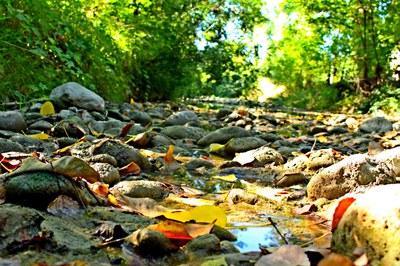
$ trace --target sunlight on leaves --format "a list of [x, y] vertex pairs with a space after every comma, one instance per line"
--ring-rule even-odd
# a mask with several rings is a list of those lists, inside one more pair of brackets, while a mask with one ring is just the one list
[[319, 136], [318, 135], [317, 139], [320, 143], [324, 143], [328, 142], [328, 138], [325, 136], [321, 136], [323, 135]]
[[213, 143], [209, 145], [210, 149], [209, 151], [210, 153], [219, 151], [220, 150], [225, 148], [225, 145], [220, 144], [216, 143]]
[[207, 224], [185, 223], [170, 220], [166, 220], [157, 224], [149, 225], [148, 228], [154, 230], [161, 232], [171, 239], [186, 240], [190, 240], [198, 236], [202, 235], [209, 234], [214, 226], [214, 224]]
[[174, 150], [174, 146], [172, 145], [170, 145], [168, 150], [165, 156], [164, 157], [164, 161], [167, 163], [172, 163], [174, 160], [173, 152]]
[[54, 114], [55, 114], [55, 110], [53, 105], [50, 101], [46, 101], [42, 106], [40, 110], [40, 114], [43, 116]]
[[214, 200], [210, 200], [198, 198], [194, 198], [180, 197], [174, 194], [169, 194], [167, 198], [166, 197], [166, 201], [177, 202], [192, 206], [204, 206], [206, 205], [211, 206], [215, 204], [215, 202]]
[[141, 170], [140, 166], [139, 166], [134, 162], [132, 160], [132, 162], [125, 166], [119, 169], [119, 173], [121, 176], [129, 174], [131, 174], [135, 175], [140, 174]]
[[332, 221], [332, 232], [334, 232], [343, 216], [346, 211], [355, 200], [355, 198], [344, 198], [346, 199], [342, 199], [338, 204], [338, 205], [335, 210]]
[[47, 134], [42, 132], [43, 133], [34, 134], [26, 135], [29, 137], [41, 140], [47, 140], [51, 137]]
[[163, 216], [170, 219], [183, 222], [194, 221], [198, 223], [214, 223], [219, 226], [224, 227], [227, 221], [227, 217], [224, 211], [220, 207], [216, 206], [198, 206], [188, 211], [176, 212], [166, 212], [162, 213]]

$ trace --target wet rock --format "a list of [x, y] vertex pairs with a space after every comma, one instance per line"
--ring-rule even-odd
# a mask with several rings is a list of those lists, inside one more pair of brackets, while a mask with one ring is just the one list
[[348, 157], [339, 162], [324, 169], [312, 177], [307, 187], [308, 198], [319, 198], [324, 197], [328, 199], [335, 199], [340, 197], [349, 192], [353, 191], [361, 186], [371, 186], [384, 184], [388, 184], [396, 182], [395, 173], [386, 164], [379, 161], [372, 157], [361, 154], [357, 154]]
[[92, 129], [97, 132], [100, 133], [106, 133], [110, 134], [112, 133], [119, 134], [124, 126], [127, 124], [123, 122], [118, 120], [112, 119], [111, 120], [105, 121], [97, 121], [93, 120], [92, 123]]
[[162, 146], [167, 147], [170, 145], [175, 145], [175, 142], [171, 139], [168, 137], [161, 134], [156, 134], [158, 135], [153, 136], [151, 140], [150, 141], [150, 145], [153, 147], [158, 147]]
[[162, 134], [169, 137], [173, 139], [193, 139], [197, 141], [205, 135], [205, 133], [203, 129], [196, 127], [177, 125], [173, 125], [175, 126], [168, 126], [161, 130], [161, 134]]
[[225, 260], [228, 265], [232, 265], [249, 266], [254, 266], [254, 261], [256, 261], [259, 259], [260, 255], [258, 252], [257, 254], [251, 253], [247, 254], [239, 253], [235, 253], [233, 254], [229, 254], [225, 255]]
[[232, 126], [228, 126], [230, 127], [225, 127], [212, 132], [207, 134], [198, 141], [198, 145], [205, 146], [207, 146], [213, 143], [226, 144], [230, 139], [235, 138], [246, 137], [250, 137], [251, 135], [248, 131], [240, 127]]
[[199, 159], [195, 159], [191, 160], [185, 164], [186, 171], [187, 170], [192, 171], [197, 169], [200, 168], [210, 169], [215, 168], [215, 165], [210, 161], [203, 159], [197, 158]]
[[127, 112], [127, 116], [136, 123], [138, 123], [144, 126], [148, 125], [152, 123], [152, 119], [149, 114], [143, 111], [135, 110], [130, 110]]
[[95, 163], [102, 163], [109, 164], [115, 167], [117, 167], [117, 162], [115, 158], [114, 157], [107, 154], [99, 154], [97, 155], [91, 156], [90, 158], [86, 158], [84, 159], [88, 162]]
[[168, 115], [170, 115], [170, 112], [166, 112], [162, 107], [156, 107], [145, 110], [145, 111], [151, 118], [156, 119], [163, 119]]
[[346, 128], [342, 126], [329, 126], [327, 130], [329, 134], [344, 134], [349, 132], [350, 131]]
[[199, 236], [188, 242], [185, 246], [185, 250], [189, 256], [190, 257], [194, 259], [200, 259], [209, 256], [210, 256], [222, 253], [221, 252], [220, 240], [213, 234], [208, 234], [200, 236]]
[[332, 242], [331, 246], [333, 251], [347, 256], [355, 260], [353, 253], [356, 249], [361, 247], [364, 248], [366, 254], [369, 261], [369, 265], [397, 265], [400, 260], [400, 220], [399, 216], [400, 210], [400, 184], [387, 185], [374, 187], [367, 191], [362, 195], [356, 197], [356, 201], [351, 204], [344, 214], [332, 236]]
[[235, 253], [239, 253], [239, 251], [237, 247], [233, 245], [233, 243], [229, 241], [225, 240], [224, 240], [220, 242], [221, 252], [221, 253], [226, 254]]
[[95, 164], [91, 164], [91, 167], [98, 172], [102, 181], [103, 182], [107, 184], [112, 184], [116, 183], [120, 181], [120, 176], [119, 172], [115, 167], [110, 164], [106, 163], [93, 163]]
[[284, 163], [284, 160], [281, 154], [275, 150], [271, 148], [266, 145], [262, 146], [262, 147], [242, 153], [240, 153], [232, 160], [238, 162], [243, 165], [247, 164], [248, 163], [254, 163], [262, 165], [273, 163], [279, 165]]
[[236, 138], [228, 142], [225, 147], [225, 151], [232, 154], [249, 151], [250, 150], [256, 149], [268, 143], [264, 140], [260, 138], [256, 137], [243, 137], [241, 138]]
[[236, 241], [237, 239], [237, 237], [231, 233], [231, 232], [224, 228], [217, 225], [214, 225], [210, 233], [218, 237], [219, 240], [224, 241], [224, 240], [229, 241]]
[[400, 147], [397, 147], [392, 149], [386, 150], [374, 156], [375, 158], [376, 159], [385, 163], [390, 167], [392, 168], [396, 175], [396, 176], [400, 176]]
[[103, 112], [105, 109], [105, 104], [104, 100], [100, 96], [86, 88], [77, 83], [73, 82], [68, 82], [53, 89], [50, 95], [50, 100], [54, 103], [61, 108], [66, 108], [72, 105], [83, 109], [96, 111]]
[[258, 202], [259, 198], [258, 196], [252, 193], [250, 193], [241, 189], [231, 189], [227, 197], [227, 201], [230, 203], [236, 204], [241, 203], [246, 203], [252, 205], [256, 204]]
[[52, 153], [53, 149], [51, 142], [41, 140], [27, 136], [18, 134], [12, 137], [11, 136], [11, 140], [22, 145], [27, 150], [30, 152], [39, 151], [43, 151], [45, 150]]
[[391, 122], [385, 118], [383, 117], [376, 117], [365, 120], [363, 123], [362, 123], [359, 129], [360, 131], [369, 133], [376, 132], [385, 132], [393, 130], [393, 127]]
[[12, 152], [10, 151], [19, 152], [27, 152], [27, 149], [20, 144], [15, 142], [8, 139], [6, 139], [0, 138], [0, 151], [3, 152]]
[[118, 167], [122, 167], [127, 165], [132, 161], [139, 165], [141, 169], [145, 171], [150, 169], [150, 164], [149, 160], [145, 157], [136, 149], [128, 145], [118, 141], [108, 140], [96, 144], [92, 146], [92, 155], [103, 154], [107, 154], [115, 158], [117, 162]]
[[35, 171], [37, 172], [27, 172], [10, 178], [5, 182], [6, 198], [7, 202], [17, 203], [26, 206], [37, 207], [35, 208], [43, 209], [58, 196], [62, 194], [70, 197], [79, 202], [83, 202], [84, 204], [91, 205], [97, 204], [97, 201], [88, 189], [83, 184], [82, 186], [75, 184], [68, 178], [58, 174], [47, 172]]
[[313, 126], [315, 127], [311, 127], [309, 130], [309, 134], [311, 135], [315, 135], [320, 133], [324, 133], [328, 131], [327, 130], [325, 127], [319, 126]]
[[219, 109], [216, 115], [217, 118], [220, 119], [221, 119], [229, 115], [233, 112], [231, 109], [223, 108], [221, 109]]
[[26, 130], [27, 129], [27, 125], [25, 120], [21, 113], [16, 111], [6, 111], [4, 112], [0, 112], [0, 129], [15, 131], [17, 132]]
[[277, 135], [279, 134], [273, 133], [263, 133], [265, 134], [261, 134], [260, 137], [261, 138], [268, 142], [274, 142], [281, 139], [281, 136]]
[[138, 248], [143, 255], [154, 255], [152, 256], [162, 255], [166, 254], [170, 252], [174, 249], [172, 244], [170, 240], [163, 233], [146, 228], [142, 229], [139, 229], [126, 238], [125, 245], [130, 246], [128, 245], [132, 245]]
[[254, 182], [254, 181], [258, 181], [259, 182], [265, 186], [275, 186], [275, 182], [276, 178], [280, 175], [280, 172], [275, 170], [271, 168], [259, 168], [237, 167], [232, 167], [230, 168], [222, 169], [217, 172], [216, 175], [222, 175], [220, 176], [233, 174], [237, 177], [236, 178]]
[[194, 122], [198, 124], [200, 124], [200, 122], [198, 116], [193, 111], [185, 110], [186, 111], [181, 111], [171, 115], [165, 120], [165, 126], [182, 125], [183, 125], [189, 122]]
[[33, 209], [10, 204], [4, 204], [0, 206], [0, 224], [1, 222], [0, 231], [1, 238], [0, 245], [0, 256], [2, 257], [6, 255], [6, 251], [15, 248], [19, 244], [20, 244], [27, 239], [32, 238], [38, 234], [40, 230], [39, 226], [43, 219], [39, 212]]
[[163, 183], [155, 181], [139, 180], [137, 181], [124, 181], [120, 182], [110, 189], [111, 192], [114, 191], [121, 193], [123, 195], [128, 196], [134, 198], [144, 198], [161, 199], [167, 196], [168, 192], [166, 188]]
[[85, 124], [81, 117], [76, 116], [72, 116], [57, 123], [51, 130], [53, 136], [60, 137], [67, 137], [80, 138], [87, 134], [89, 134], [89, 129]]

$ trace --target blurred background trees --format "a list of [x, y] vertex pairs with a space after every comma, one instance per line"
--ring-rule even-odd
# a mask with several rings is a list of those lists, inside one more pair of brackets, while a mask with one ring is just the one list
[[381, 1], [373, 0], [342, 1], [324, 0], [308, 1], [300, 0], [263, 1], [229, 0], [72, 0], [56, 1], [2, 0], [0, 4], [0, 89], [2, 101], [24, 101], [28, 99], [46, 97], [54, 87], [69, 81], [75, 81], [97, 92], [110, 101], [128, 101], [130, 97], [137, 101], [173, 99], [201, 95], [214, 95], [226, 97], [256, 97], [263, 88], [261, 80], [267, 80], [272, 84], [285, 86], [285, 91], [277, 101], [282, 104], [311, 109], [321, 109], [357, 106], [360, 111], [377, 111], [394, 112], [398, 109], [400, 92], [397, 88], [400, 70], [399, 31], [400, 3], [388, 0]]

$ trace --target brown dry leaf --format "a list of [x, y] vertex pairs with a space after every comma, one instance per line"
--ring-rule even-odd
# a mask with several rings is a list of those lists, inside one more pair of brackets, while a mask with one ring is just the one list
[[351, 259], [343, 255], [342, 255], [335, 253], [331, 253], [320, 261], [317, 265], [318, 266], [352, 266], [354, 265]]
[[299, 207], [292, 209], [292, 213], [296, 215], [306, 215], [317, 210], [317, 207], [313, 204], [308, 204], [302, 207]]
[[136, 124], [133, 122], [129, 122], [131, 123], [127, 123], [122, 129], [120, 133], [119, 137], [121, 137], [121, 138], [126, 136], [130, 128], [134, 125]]
[[377, 154], [383, 151], [384, 149], [384, 147], [379, 143], [374, 141], [370, 141], [368, 145], [368, 155], [371, 155], [372, 156]]
[[277, 187], [285, 187], [292, 186], [292, 185], [304, 182], [306, 180], [306, 176], [302, 173], [298, 172], [294, 173], [285, 173], [282, 177], [278, 179], [275, 183]]
[[121, 176], [129, 174], [137, 175], [140, 174], [141, 170], [140, 166], [139, 166], [134, 162], [132, 160], [132, 162], [125, 166], [119, 169], [119, 173]]
[[391, 139], [397, 136], [399, 132], [395, 130], [391, 131], [389, 131], [385, 133], [385, 137]]
[[238, 112], [241, 116], [247, 116], [247, 114], [248, 114], [246, 110], [242, 109], [239, 109]]
[[173, 145], [170, 145], [168, 150], [165, 156], [164, 157], [164, 161], [167, 163], [171, 163], [175, 160], [173, 155], [174, 147]]
[[63, 218], [74, 218], [78, 215], [83, 213], [84, 212], [80, 207], [78, 203], [70, 197], [65, 195], [60, 195], [52, 202], [51, 202], [47, 208], [47, 211], [52, 214], [58, 217]]
[[54, 154], [57, 155], [61, 155], [67, 153], [69, 153], [70, 149], [73, 147], [77, 145], [79, 145], [85, 142], [86, 141], [79, 141], [73, 144], [60, 149], [55, 151]]
[[161, 215], [165, 212], [170, 211], [170, 210], [158, 204], [158, 202], [153, 199], [147, 198], [132, 198], [128, 196], [125, 196], [119, 193], [114, 193], [114, 198], [118, 203], [121, 208], [126, 211], [131, 212], [138, 213], [148, 217], [153, 218]]
[[291, 266], [295, 265], [300, 266], [311, 266], [310, 262], [306, 254], [303, 249], [299, 246], [295, 245], [286, 245], [282, 246], [276, 251], [274, 253], [262, 256], [256, 263], [255, 266], [277, 266], [275, 265], [284, 266]]
[[148, 228], [162, 233], [166, 235], [168, 238], [178, 240], [185, 240], [189, 241], [189, 240], [193, 239], [193, 237], [189, 235], [187, 231], [184, 223], [168, 220], [167, 220], [160, 223], [152, 225], [149, 225]]
[[0, 185], [0, 204], [3, 204], [5, 202], [6, 196], [6, 191], [3, 185], [1, 183]]
[[336, 208], [333, 216], [332, 223], [331, 231], [334, 232], [338, 225], [341, 219], [346, 211], [350, 206], [350, 205], [357, 199], [349, 197], [351, 198], [345, 198], [341, 200], [338, 204]]
[[100, 182], [96, 182], [92, 184], [91, 183], [87, 183], [88, 187], [92, 192], [101, 197], [107, 197], [109, 192], [108, 190], [109, 186], [110, 185]]
[[66, 176], [71, 178], [78, 177], [82, 178], [91, 183], [97, 182], [101, 182], [101, 180], [98, 172], [95, 171], [91, 166], [81, 159], [73, 156], [65, 156], [50, 163], [44, 163], [35, 158], [31, 157], [27, 158], [23, 161], [21, 166], [15, 171], [9, 174], [8, 177], [21, 174], [26, 172], [43, 171], [52, 172]]
[[124, 143], [131, 143], [136, 147], [145, 147], [150, 142], [152, 138], [156, 133], [155, 133], [151, 131], [148, 131], [141, 133], [132, 137]]

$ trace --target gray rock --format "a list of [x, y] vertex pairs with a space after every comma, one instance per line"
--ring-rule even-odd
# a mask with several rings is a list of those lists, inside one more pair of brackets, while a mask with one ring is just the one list
[[144, 126], [148, 125], [152, 123], [152, 119], [149, 114], [145, 113], [147, 112], [136, 110], [129, 110], [127, 114], [128, 117], [135, 122], [140, 124]]
[[331, 134], [344, 134], [349, 132], [349, 130], [343, 126], [331, 126], [327, 128], [328, 133]]
[[103, 133], [108, 132], [113, 129], [117, 129], [120, 134], [122, 128], [127, 124], [123, 122], [115, 119], [111, 119], [107, 121], [97, 121], [93, 120], [91, 124], [93, 130], [99, 133]]
[[266, 145], [256, 149], [247, 151], [247, 152], [240, 153], [232, 160], [238, 162], [242, 164], [243, 165], [249, 163], [257, 163], [263, 165], [270, 163], [274, 163], [278, 165], [284, 163], [284, 160], [281, 154], [275, 150], [271, 148]]
[[200, 259], [209, 256], [216, 255], [221, 253], [221, 249], [220, 240], [213, 234], [205, 234], [207, 235], [202, 235], [195, 238], [188, 242], [185, 246], [185, 251], [188, 253], [189, 257]]
[[116, 183], [120, 181], [120, 176], [119, 172], [115, 167], [110, 164], [106, 163], [93, 163], [95, 164], [91, 164], [91, 167], [98, 172], [102, 181], [103, 182], [107, 184], [112, 184]]
[[231, 109], [223, 108], [221, 109], [219, 109], [216, 115], [217, 118], [220, 119], [221, 119], [229, 115], [233, 112]]
[[51, 129], [52, 135], [59, 137], [67, 137], [80, 138], [87, 134], [89, 134], [89, 129], [85, 124], [81, 117], [76, 116], [72, 116], [59, 122]]
[[107, 154], [99, 154], [97, 155], [92, 156], [89, 158], [84, 158], [87, 162], [96, 163], [104, 163], [109, 164], [115, 167], [117, 167], [117, 162], [115, 158]]
[[370, 156], [362, 154], [357, 154], [348, 157], [339, 162], [324, 169], [312, 177], [307, 187], [308, 198], [319, 198], [324, 197], [328, 199], [336, 199], [347, 193], [355, 190], [359, 187], [365, 187], [377, 185], [394, 183], [396, 182], [395, 173], [386, 164], [381, 162]]
[[205, 135], [205, 133], [203, 129], [196, 127], [177, 125], [173, 125], [175, 126], [168, 126], [161, 130], [161, 134], [162, 134], [169, 137], [173, 139], [193, 139], [197, 141]]
[[232, 154], [249, 151], [250, 150], [256, 149], [268, 143], [264, 140], [260, 138], [256, 137], [240, 137], [232, 140], [227, 143], [225, 147], [225, 151]]
[[117, 191], [123, 195], [128, 196], [134, 198], [144, 198], [161, 199], [166, 196], [168, 192], [163, 183], [155, 181], [139, 180], [137, 181], [124, 181], [120, 182], [110, 189], [110, 191]]
[[226, 144], [230, 139], [235, 138], [246, 137], [250, 137], [251, 135], [248, 131], [240, 127], [231, 126], [229, 127], [225, 127], [212, 132], [211, 132], [203, 137], [198, 141], [198, 145], [205, 146], [207, 146], [213, 143]]
[[189, 122], [195, 122], [199, 124], [200, 124], [200, 122], [198, 116], [193, 111], [185, 110], [186, 111], [181, 111], [171, 115], [165, 120], [165, 126], [182, 125], [183, 125]]
[[72, 105], [90, 111], [96, 111], [103, 112], [105, 109], [105, 103], [102, 97], [93, 92], [77, 83], [73, 82], [69, 82], [59, 86], [53, 89], [50, 95], [50, 100], [62, 108], [68, 107]]
[[360, 131], [369, 133], [376, 132], [385, 132], [393, 130], [393, 126], [391, 122], [385, 118], [383, 117], [376, 117], [365, 120], [363, 123], [362, 123], [359, 129]]
[[198, 158], [196, 159], [191, 160], [185, 164], [185, 166], [186, 170], [190, 170], [189, 171], [198, 169], [199, 168], [203, 167], [207, 169], [210, 169], [215, 168], [215, 165], [210, 161], [203, 159]]
[[27, 126], [26, 122], [24, 118], [20, 112], [14, 111], [7, 111], [5, 112], [0, 112], [0, 129], [4, 129], [18, 132], [26, 130]]
[[10, 140], [20, 144], [27, 150], [31, 152], [37, 151], [41, 151], [45, 150], [48, 152], [53, 152], [54, 150], [52, 145], [51, 142], [38, 139], [23, 135], [19, 134], [13, 136]]
[[107, 154], [113, 157], [117, 160], [118, 167], [122, 167], [127, 165], [133, 161], [138, 165], [139, 165], [141, 169], [145, 171], [150, 169], [150, 163], [148, 159], [144, 156], [136, 149], [128, 145], [118, 141], [109, 140], [93, 145], [91, 149], [93, 155], [102, 154]]
[[153, 136], [151, 140], [150, 141], [151, 146], [156, 147], [164, 146], [175, 145], [175, 142], [171, 139], [168, 137], [161, 134], [156, 134], [158, 135]]
[[3, 152], [12, 152], [10, 151], [19, 152], [27, 152], [27, 149], [23, 146], [20, 144], [15, 142], [8, 139], [6, 139], [0, 138], [0, 151]]
[[225, 240], [224, 240], [220, 242], [221, 252], [221, 253], [226, 254], [235, 253], [239, 253], [239, 249], [235, 246], [234, 246], [232, 242]]
[[400, 258], [400, 219], [399, 215], [400, 211], [400, 184], [387, 185], [374, 187], [357, 197], [355, 201], [351, 204], [342, 217], [336, 229], [333, 233], [331, 247], [333, 251], [347, 256], [354, 260], [356, 259], [353, 253], [356, 249], [360, 247], [364, 248], [366, 255], [368, 259], [369, 265], [398, 265]]
[[216, 175], [220, 175], [222, 176], [227, 175], [234, 174], [236, 178], [245, 180], [253, 182], [257, 181], [265, 186], [271, 186], [275, 187], [275, 182], [279, 175], [281, 174], [280, 171], [275, 171], [275, 170], [271, 168], [257, 167], [259, 168], [235, 167], [230, 167], [232, 168], [227, 168], [219, 170], [216, 174]]
[[46, 132], [50, 130], [51, 129], [53, 125], [50, 123], [46, 121], [42, 120], [34, 122], [30, 126], [29, 124], [29, 129], [32, 130], [38, 130]]
[[337, 162], [333, 155], [333, 151], [332, 151], [328, 149], [324, 149], [322, 150], [318, 150], [310, 152], [307, 163], [308, 168], [312, 170], [315, 170], [319, 169], [323, 167], [327, 167]]

